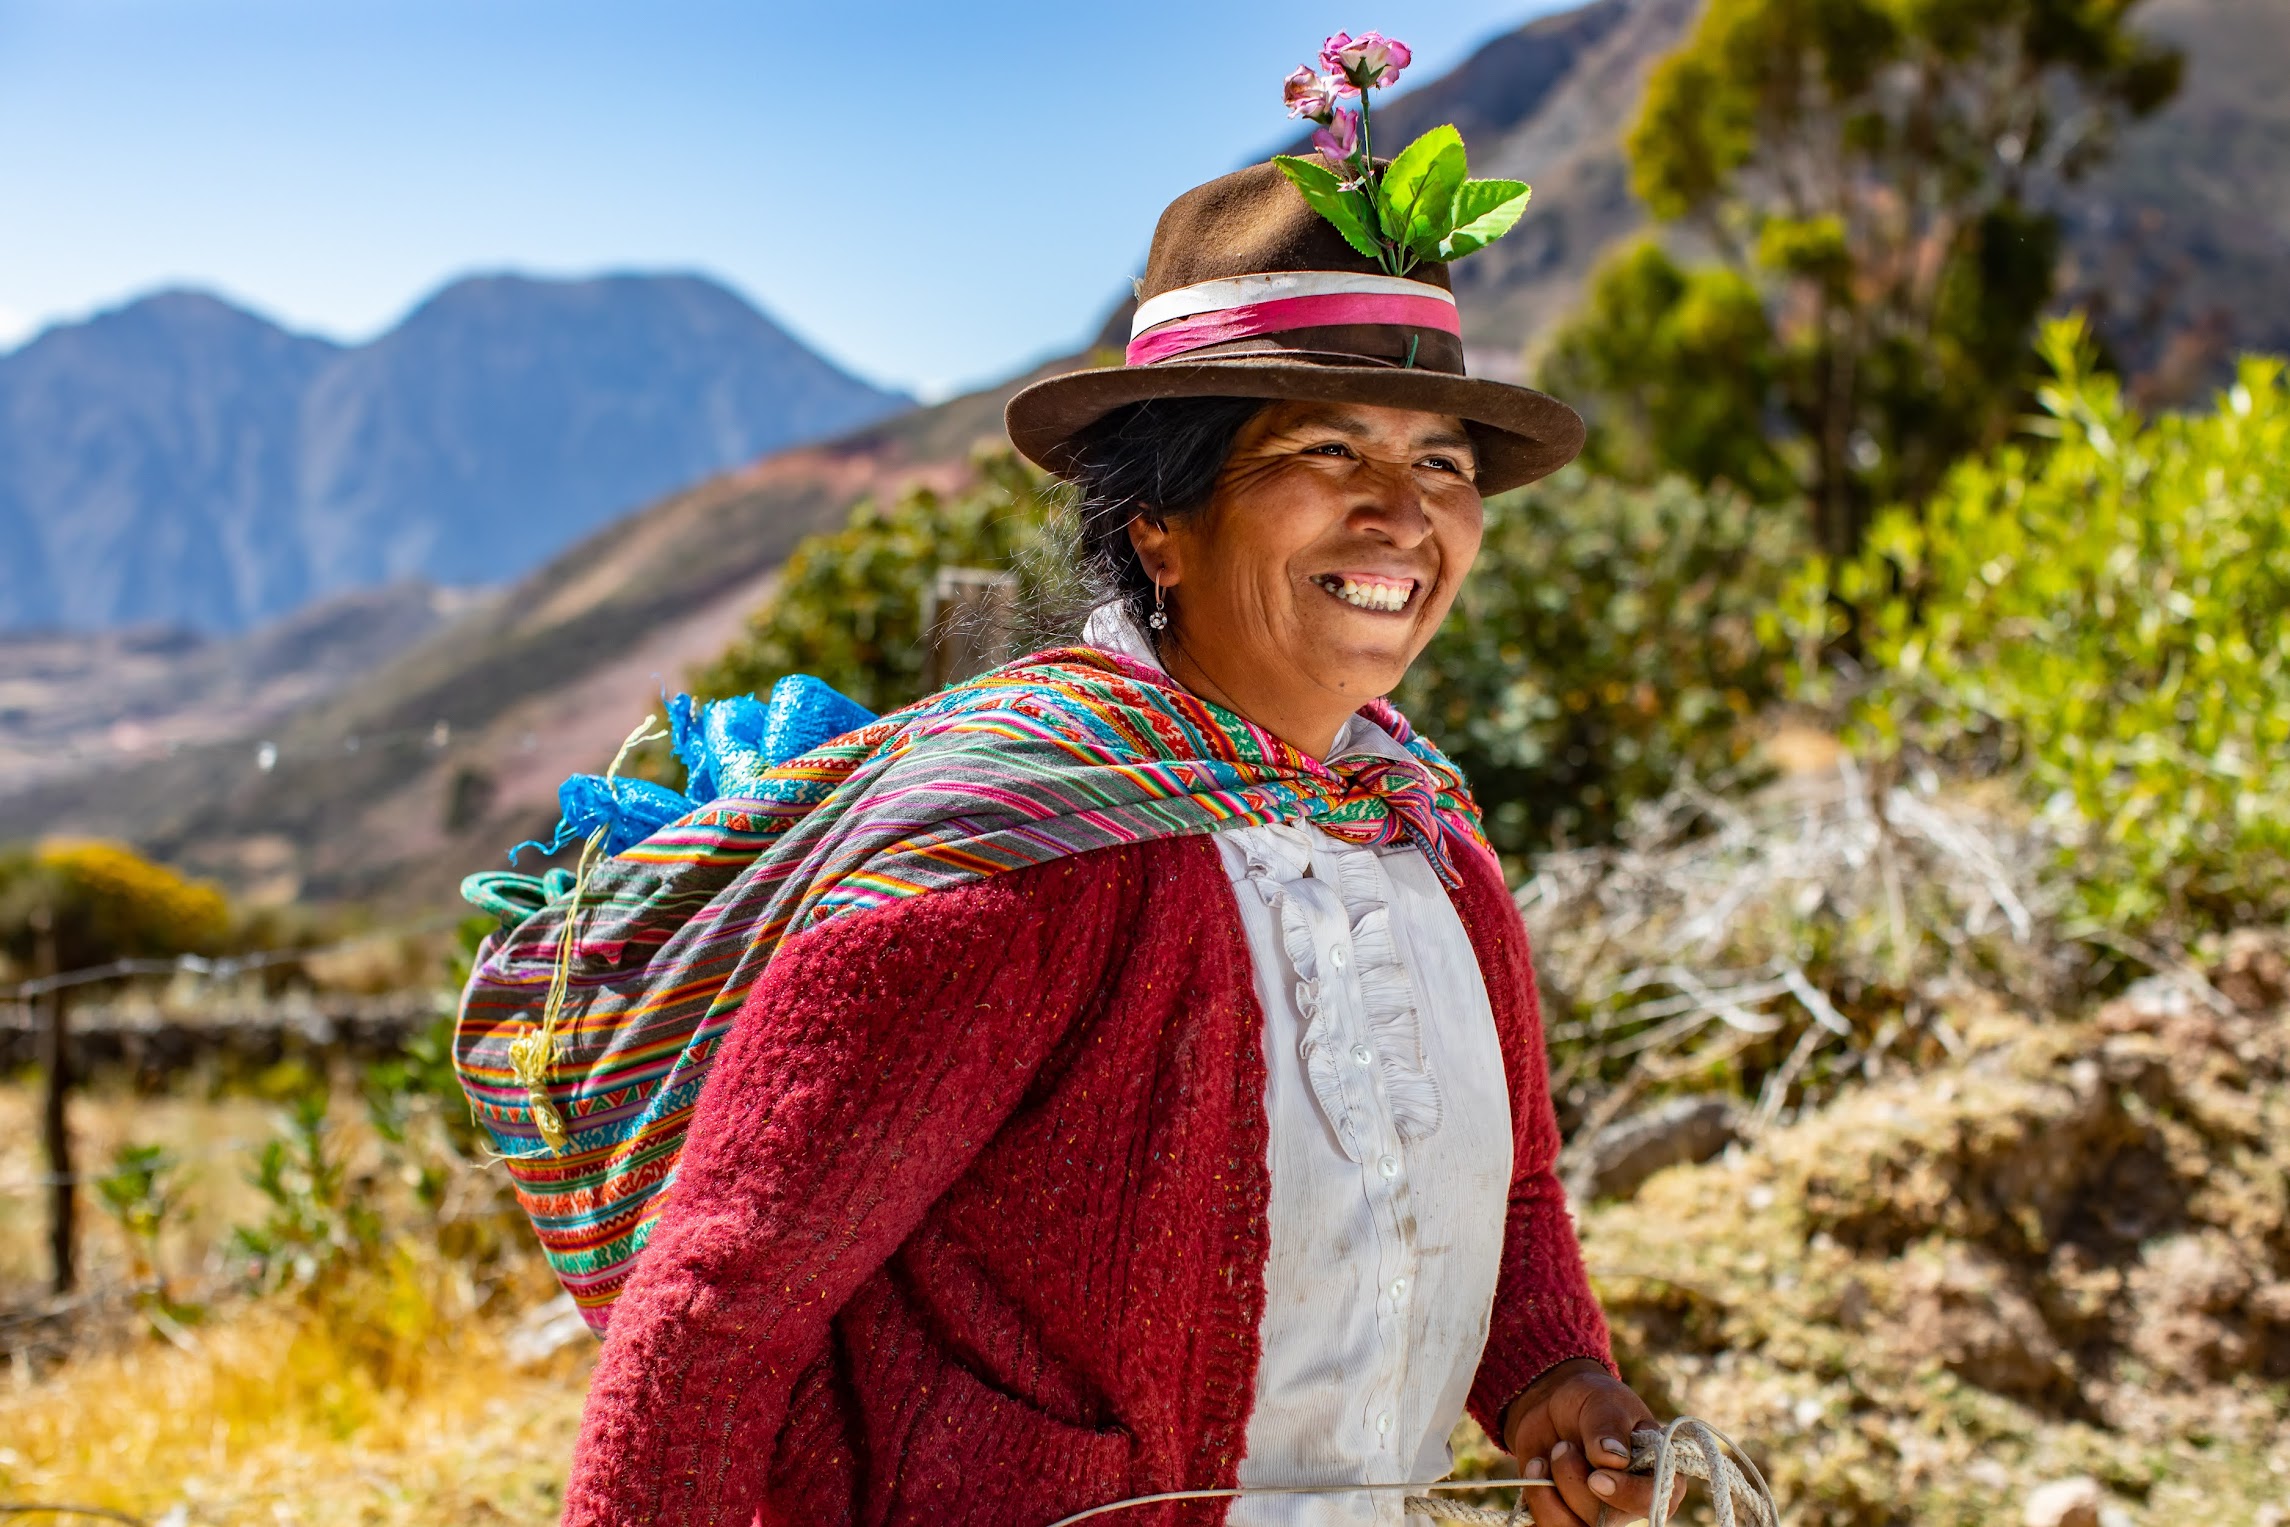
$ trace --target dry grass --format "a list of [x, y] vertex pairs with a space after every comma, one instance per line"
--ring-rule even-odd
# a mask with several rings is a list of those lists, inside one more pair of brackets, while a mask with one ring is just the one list
[[[70, 1112], [76, 1167], [83, 1176], [104, 1171], [118, 1145], [162, 1144], [181, 1157], [185, 1204], [161, 1242], [161, 1261], [172, 1275], [197, 1279], [212, 1273], [216, 1250], [232, 1225], [255, 1217], [261, 1200], [243, 1179], [248, 1157], [273, 1131], [274, 1106], [256, 1096], [138, 1095], [124, 1091], [102, 1090], [74, 1096]], [[40, 1154], [38, 1089], [23, 1085], [0, 1085], [0, 1305], [44, 1282], [48, 1274], [45, 1189], [37, 1185], [47, 1168]], [[126, 1244], [96, 1207], [91, 1194], [82, 1194], [81, 1258], [91, 1284], [99, 1287], [123, 1282], [129, 1265]]]
[[[259, 1219], [263, 1201], [244, 1180], [255, 1148], [273, 1133], [276, 1108], [258, 1096], [145, 1096], [99, 1091], [74, 1102], [81, 1165], [100, 1168], [118, 1142], [166, 1145], [186, 1161], [187, 1212], [162, 1247], [173, 1298], [207, 1306], [164, 1339], [133, 1305], [126, 1238], [84, 1199], [83, 1284], [94, 1297], [77, 1311], [73, 1355], [58, 1367], [18, 1360], [0, 1370], [0, 1501], [109, 1506], [153, 1522], [358, 1524], [554, 1521], [594, 1346], [585, 1340], [531, 1366], [513, 1364], [503, 1347], [520, 1318], [555, 1293], [538, 1257], [523, 1250], [473, 1264], [446, 1258], [349, 1098], [337, 1097], [342, 1148], [391, 1227], [379, 1252], [299, 1293], [255, 1298], [236, 1288], [225, 1248], [231, 1226]], [[43, 1199], [20, 1191], [0, 1196], [0, 1307], [35, 1308], [44, 1301]], [[0, 1184], [20, 1186], [36, 1174], [31, 1093], [0, 1087]]]
[[452, 1269], [402, 1254], [329, 1300], [244, 1306], [192, 1332], [189, 1351], [151, 1339], [74, 1361], [47, 1378], [0, 1396], [0, 1496], [9, 1501], [98, 1504], [156, 1520], [181, 1507], [180, 1522], [224, 1524], [546, 1523], [555, 1520], [592, 1352], [585, 1343], [532, 1370], [516, 1371], [503, 1358], [503, 1322], [474, 1315]]

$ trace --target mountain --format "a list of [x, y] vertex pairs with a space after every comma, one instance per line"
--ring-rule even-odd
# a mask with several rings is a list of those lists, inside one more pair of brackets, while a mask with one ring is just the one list
[[[772, 586], [777, 566], [801, 535], [838, 522], [853, 500], [916, 480], [959, 483], [977, 446], [999, 442], [1001, 403], [1030, 376], [770, 458], [669, 495], [556, 555], [498, 600], [443, 627], [350, 686], [255, 735], [182, 749], [119, 772], [59, 778], [0, 797], [0, 838], [62, 828], [113, 833], [235, 883], [425, 907], [449, 902], [457, 878], [553, 821], [554, 787], [569, 772], [600, 768], [630, 724], [693, 664], [716, 655]], [[1410, 133], [1453, 119], [1467, 132], [1479, 174], [1517, 174], [1537, 185], [1534, 208], [1518, 233], [1457, 269], [1472, 365], [1483, 371], [1517, 370], [1519, 352], [1565, 310], [1606, 242], [1640, 226], [1619, 144], [1648, 69], [1691, 25], [1695, 0], [1602, 0], [1501, 37], [1463, 66], [1384, 107], [1391, 132]], [[2188, 83], [2178, 103], [2127, 136], [2119, 162], [2076, 193], [2072, 259], [2099, 259], [2079, 206], [2112, 206], [2108, 229], [2148, 230], [2151, 269], [2193, 272], [2163, 303], [2198, 304], [2207, 285], [2241, 293], [2226, 320], [2236, 341], [2290, 348], [2290, 139], [2290, 95], [2270, 85], [2290, 56], [2282, 0], [2150, 0], [2139, 14], [2190, 51]], [[1127, 338], [1127, 306], [1118, 304], [1092, 344], [1037, 374], [1069, 367]], [[275, 768], [255, 767], [259, 739], [276, 742]], [[2132, 312], [2137, 268], [2117, 285]]]
[[308, 593], [295, 506], [302, 401], [312, 383], [341, 352], [326, 341], [295, 335], [207, 295], [170, 291], [76, 325], [55, 328], [0, 361], [0, 626], [84, 626], [168, 622], [227, 629], [297, 602]]
[[839, 371], [727, 288], [699, 277], [621, 275], [569, 282], [497, 274], [454, 282], [377, 340], [352, 348], [293, 333], [203, 293], [169, 291], [46, 333], [0, 361], [0, 629], [182, 625], [215, 633], [240, 630], [328, 594], [410, 578], [460, 585], [513, 579], [595, 525], [665, 491], [801, 440], [836, 434], [902, 409], [910, 402]]

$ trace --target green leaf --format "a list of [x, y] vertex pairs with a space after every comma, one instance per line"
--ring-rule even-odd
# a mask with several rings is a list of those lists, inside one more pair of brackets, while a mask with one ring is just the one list
[[1502, 237], [1518, 222], [1528, 203], [1532, 187], [1512, 180], [1467, 180], [1455, 191], [1453, 222], [1435, 257], [1450, 261], [1469, 255]]
[[1440, 243], [1454, 224], [1453, 197], [1467, 175], [1464, 144], [1456, 128], [1448, 124], [1427, 132], [1406, 147], [1383, 172], [1378, 198], [1378, 211], [1385, 236], [1422, 258], [1436, 258]]
[[1364, 196], [1345, 190], [1335, 175], [1317, 160], [1281, 154], [1274, 161], [1313, 209], [1332, 223], [1354, 249], [1370, 259], [1381, 259]]

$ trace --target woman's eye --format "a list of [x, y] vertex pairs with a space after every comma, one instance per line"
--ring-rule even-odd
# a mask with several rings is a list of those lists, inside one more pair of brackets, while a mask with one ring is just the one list
[[1459, 463], [1451, 458], [1440, 456], [1426, 457], [1422, 464], [1430, 469], [1461, 475], [1467, 475]]
[[1308, 449], [1307, 454], [1321, 454], [1344, 458], [1349, 458], [1353, 454], [1348, 446], [1339, 442], [1328, 442]]

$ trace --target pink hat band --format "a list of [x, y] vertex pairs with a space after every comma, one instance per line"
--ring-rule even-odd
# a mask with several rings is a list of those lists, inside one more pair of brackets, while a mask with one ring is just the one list
[[1125, 359], [1129, 366], [1144, 366], [1211, 346], [1302, 329], [1359, 324], [1425, 330], [1460, 338], [1459, 314], [1452, 295], [1441, 288], [1405, 278], [1349, 272], [1280, 272], [1208, 281], [1163, 293], [1139, 305]]

